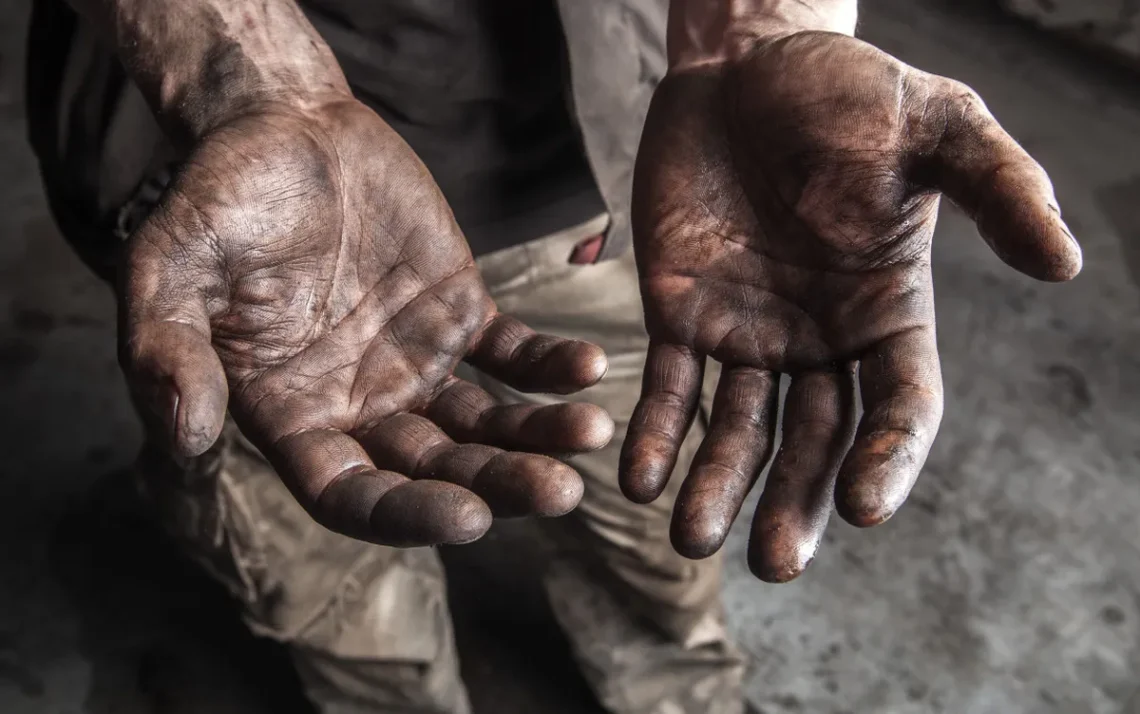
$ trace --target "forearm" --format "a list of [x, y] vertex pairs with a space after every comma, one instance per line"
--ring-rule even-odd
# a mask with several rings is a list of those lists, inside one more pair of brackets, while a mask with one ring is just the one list
[[130, 75], [140, 87], [163, 124], [177, 140], [192, 140], [233, 116], [267, 102], [286, 101], [302, 105], [349, 92], [342, 73], [332, 53], [292, 0], [69, 0], [78, 11], [97, 26], [119, 54]]
[[857, 0], [671, 0], [668, 33], [669, 65], [673, 68], [696, 65], [735, 58], [748, 51], [757, 41], [806, 30], [827, 31], [854, 35], [857, 16]]

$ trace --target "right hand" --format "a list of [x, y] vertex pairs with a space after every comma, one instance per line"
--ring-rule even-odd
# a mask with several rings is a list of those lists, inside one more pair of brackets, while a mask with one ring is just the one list
[[356, 100], [340, 96], [318, 105], [269, 104], [223, 123], [200, 140], [159, 205], [127, 244], [122, 299], [122, 360], [135, 398], [166, 432], [176, 453], [189, 457], [207, 451], [222, 430], [227, 406], [241, 430], [261, 450], [312, 517], [334, 531], [385, 545], [412, 546], [471, 541], [488, 530], [493, 516], [562, 515], [576, 506], [584, 491], [581, 477], [569, 467], [540, 453], [572, 453], [602, 448], [613, 435], [613, 423], [601, 408], [588, 404], [499, 405], [481, 388], [452, 375], [461, 359], [520, 390], [571, 393], [596, 383], [606, 371], [606, 356], [594, 345], [539, 334], [496, 310], [450, 210], [424, 165], [388, 125]]

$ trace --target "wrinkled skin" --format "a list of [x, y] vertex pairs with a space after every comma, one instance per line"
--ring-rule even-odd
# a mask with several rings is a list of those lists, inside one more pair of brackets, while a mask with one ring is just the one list
[[123, 361], [136, 398], [183, 456], [199, 455], [216, 440], [227, 409], [316, 519], [333, 530], [378, 543], [407, 546], [470, 541], [486, 531], [493, 516], [558, 515], [571, 510], [582, 496], [582, 480], [570, 467], [544, 455], [600, 449], [612, 436], [613, 424], [602, 409], [589, 405], [499, 406], [479, 387], [453, 377], [461, 359], [521, 389], [569, 394], [597, 382], [606, 371], [605, 357], [596, 346], [539, 335], [495, 310], [447, 204], [418, 158], [380, 118], [348, 96], [308, 106], [267, 105], [218, 127], [200, 141], [161, 204], [128, 244], [123, 299]]
[[[942, 415], [943, 397], [936, 344], [930, 254], [940, 196], [944, 193], [975, 218], [983, 238], [1007, 264], [1033, 277], [1051, 281], [1071, 279], [1081, 268], [1081, 252], [1062, 222], [1046, 173], [1000, 128], [974, 93], [957, 82], [918, 71], [851, 37], [826, 33], [802, 33], [765, 43], [737, 59], [692, 66], [671, 72], [657, 90], [645, 131], [635, 179], [634, 216], [635, 246], [651, 342], [642, 398], [633, 417], [620, 465], [623, 490], [633, 500], [646, 503], [661, 494], [697, 407], [702, 374], [707, 357], [724, 365], [707, 435], [676, 502], [672, 538], [680, 553], [699, 559], [719, 550], [751, 487], [772, 455], [780, 374], [791, 376], [783, 413], [783, 443], [774, 459], [753, 522], [748, 561], [754, 573], [768, 581], [787, 581], [801, 573], [814, 556], [834, 503], [842, 517], [859, 527], [880, 524], [900, 507], [923, 466]], [[856, 413], [856, 388], [865, 407], [861, 420]]]

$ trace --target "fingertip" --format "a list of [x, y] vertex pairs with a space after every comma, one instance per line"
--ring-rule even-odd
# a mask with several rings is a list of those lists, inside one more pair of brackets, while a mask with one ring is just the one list
[[804, 522], [798, 517], [788, 511], [766, 506], [763, 499], [753, 521], [747, 553], [749, 569], [756, 577], [765, 582], [776, 584], [787, 583], [799, 577], [813, 561], [818, 551], [828, 519], [826, 514], [814, 522]]
[[843, 520], [855, 527], [865, 529], [881, 525], [891, 518], [905, 499], [909, 488], [904, 492], [898, 487], [889, 487], [890, 479], [876, 474], [872, 474], [865, 478], [841, 476], [836, 488], [835, 501], [836, 510]]
[[1066, 282], [1075, 279], [1083, 269], [1083, 254], [1078, 249], [1057, 274], [1054, 282]]
[[542, 498], [536, 502], [534, 512], [540, 517], [559, 517], [569, 513], [578, 507], [585, 493], [585, 484], [580, 474], [574, 469], [556, 460], [551, 468], [550, 487], [542, 494]]
[[816, 557], [827, 521], [826, 517], [817, 523], [797, 525], [795, 519], [789, 521], [760, 507], [754, 519], [747, 555], [750, 571], [762, 581], [775, 584], [786, 583], [798, 578], [810, 565]]
[[546, 517], [558, 517], [573, 511], [583, 499], [585, 487], [580, 474], [570, 466], [549, 457], [533, 454], [503, 452], [490, 460], [471, 485], [471, 489], [485, 500], [496, 517], [513, 518], [529, 516]]
[[573, 451], [582, 453], [600, 450], [609, 444], [613, 439], [616, 429], [615, 421], [603, 407], [587, 403], [576, 402], [560, 405], [566, 412], [566, 418], [572, 432]]
[[553, 350], [546, 358], [552, 366], [551, 372], [562, 375], [562, 379], [556, 379], [552, 387], [555, 394], [571, 394], [593, 386], [602, 380], [608, 371], [608, 359], [604, 351], [599, 346], [583, 341], [566, 341]]
[[664, 487], [659, 477], [646, 475], [642, 473], [636, 474], [631, 473], [620, 480], [620, 487], [624, 496], [633, 503], [640, 505], [647, 505], [652, 503], [660, 497]]
[[445, 544], [462, 544], [474, 541], [483, 536], [492, 525], [493, 517], [488, 505], [468, 490], [456, 485], [439, 481], [421, 480], [403, 483], [393, 488], [381, 497], [372, 510], [370, 520], [373, 539], [379, 543], [396, 547], [412, 547]]
[[1083, 251], [1071, 232], [1058, 217], [1059, 230], [1062, 235], [1057, 241], [1064, 247], [1058, 250], [1058, 255], [1044, 275], [1040, 279], [1050, 282], [1067, 282], [1077, 277], [1083, 268]]
[[1058, 246], [1059, 260], [1053, 281], [1058, 282], [1070, 280], [1076, 277], [1083, 267], [1083, 251], [1079, 242], [1063, 218], [1060, 208], [1055, 201], [1048, 202], [1048, 211], [1051, 216], [1055, 235], [1054, 244]]
[[582, 368], [580, 373], [581, 383], [585, 386], [591, 386], [601, 381], [608, 372], [609, 366], [607, 355], [600, 346], [589, 343], [583, 343], [581, 359]]
[[683, 483], [675, 504], [670, 532], [671, 541], [674, 548], [680, 555], [693, 560], [701, 560], [712, 556], [723, 547], [733, 523], [739, 511], [739, 499], [743, 499], [745, 491], [736, 496], [722, 481], [717, 481], [715, 477], [725, 472], [722, 468], [697, 466], [692, 470]]
[[804, 573], [814, 560], [815, 556], [814, 549], [808, 557], [781, 555], [750, 547], [747, 558], [749, 570], [758, 579], [769, 584], [787, 584], [797, 579]]
[[186, 458], [197, 457], [209, 450], [216, 442], [224, 427], [226, 410], [228, 399], [228, 392], [223, 381], [221, 388], [206, 388], [192, 396], [179, 398], [174, 419], [174, 429], [173, 438], [175, 451]]
[[704, 560], [714, 555], [722, 548], [729, 530], [720, 523], [705, 521], [690, 521], [675, 517], [671, 529], [670, 538], [672, 546], [677, 553], [690, 560]]
[[185, 458], [195, 458], [207, 452], [217, 441], [223, 428], [223, 420], [218, 420], [213, 423], [199, 421], [192, 427], [181, 427], [174, 436], [173, 445], [174, 451], [179, 455]]
[[929, 443], [916, 444], [906, 430], [895, 429], [877, 432], [862, 440], [849, 453], [839, 474], [835, 492], [835, 506], [841, 517], [855, 527], [866, 528], [877, 526], [889, 520], [905, 502], [925, 461]]
[[664, 489], [672, 470], [672, 465], [655, 457], [643, 455], [644, 448], [636, 445], [631, 446], [627, 443], [628, 453], [623, 451], [619, 472], [619, 485], [624, 496], [632, 502], [641, 505], [647, 505], [657, 500]]
[[1048, 282], [1060, 282], [1072, 279], [1081, 270], [1082, 258], [1080, 247], [1062, 218], [1043, 173], [1038, 173], [1040, 169], [1034, 162], [1032, 171], [1019, 163], [993, 171], [985, 185], [987, 193], [978, 198], [974, 215], [979, 233], [999, 258], [1009, 266], [1035, 279]]
[[1012, 268], [1034, 279], [1044, 282], [1055, 283], [1066, 282], [1075, 278], [1083, 268], [1083, 258], [1082, 251], [1073, 239], [1063, 232], [1059, 232], [1051, 238], [1034, 242], [1034, 247], [1023, 251], [1013, 252], [1007, 248], [1011, 242], [1007, 240], [1005, 250], [993, 240], [987, 240], [1001, 259]]
[[656, 501], [664, 491], [672, 474], [677, 458], [677, 453], [669, 439], [663, 436], [650, 434], [627, 434], [619, 462], [619, 484], [624, 495], [632, 502], [643, 505]]
[[850, 525], [864, 530], [884, 525], [896, 512], [882, 509], [875, 509], [871, 506], [859, 505], [837, 505], [836, 510], [839, 514], [839, 518], [843, 519]]
[[1054, 266], [1052, 266], [1047, 270], [1037, 274], [1031, 274], [1031, 276], [1043, 282], [1056, 283], [1063, 283], [1068, 282], [1076, 278], [1082, 270], [1082, 264], [1078, 261], [1066, 261], [1065, 263]]
[[838, 513], [843, 520], [854, 527], [862, 529], [869, 529], [882, 525], [894, 515], [895, 511], [877, 504], [863, 502], [849, 498], [837, 502], [836, 507]]
[[657, 490], [640, 483], [632, 482], [624, 479], [621, 483], [621, 490], [624, 496], [630, 501], [639, 505], [648, 505], [654, 502], [661, 495]]

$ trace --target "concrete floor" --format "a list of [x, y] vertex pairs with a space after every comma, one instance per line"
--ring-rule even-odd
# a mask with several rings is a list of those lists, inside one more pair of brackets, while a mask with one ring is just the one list
[[[744, 569], [742, 528], [731, 538], [725, 599], [736, 634], [755, 660], [747, 692], [764, 713], [1118, 714], [1140, 712], [1140, 156], [1140, 78], [1093, 63], [972, 2], [880, 0], [866, 3], [863, 36], [922, 68], [960, 78], [977, 87], [1006, 126], [1051, 170], [1069, 222], [1085, 247], [1086, 270], [1075, 283], [1062, 287], [1040, 286], [1010, 273], [985, 249], [964, 217], [947, 210], [936, 241], [934, 264], [948, 403], [943, 431], [909, 506], [885, 527], [865, 533], [835, 523], [810, 574], [791, 586], [760, 585]], [[20, 102], [21, 32], [29, 0], [0, 0], [0, 449], [0, 712], [7, 714], [211, 714], [306, 711], [279, 650], [245, 635], [220, 595], [174, 558], [130, 514], [117, 474], [132, 456], [137, 433], [114, 362], [111, 300], [58, 239], [46, 211], [24, 135]], [[449, 552], [461, 650], [478, 712], [596, 712], [529, 582], [497, 558], [525, 526], [512, 526], [479, 545]], [[513, 591], [528, 608], [495, 608], [504, 589]], [[502, 623], [521, 623], [492, 637]]]

